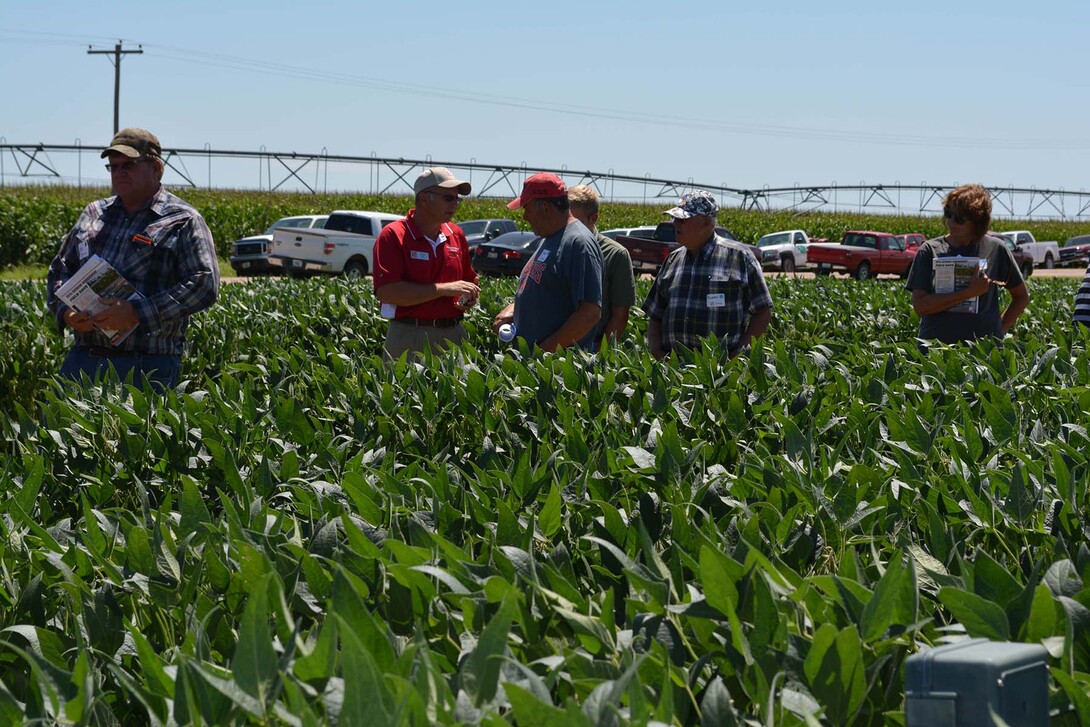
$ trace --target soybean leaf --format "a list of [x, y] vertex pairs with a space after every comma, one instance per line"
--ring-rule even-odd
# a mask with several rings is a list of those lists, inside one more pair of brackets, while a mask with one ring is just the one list
[[938, 591], [938, 598], [958, 622], [962, 624], [970, 636], [987, 638], [999, 641], [1007, 641], [1010, 637], [1009, 623], [1005, 612], [1000, 606], [977, 595], [954, 587], [944, 587]]

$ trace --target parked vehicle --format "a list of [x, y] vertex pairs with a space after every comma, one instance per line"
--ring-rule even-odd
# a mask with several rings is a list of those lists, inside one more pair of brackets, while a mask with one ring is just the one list
[[1090, 235], [1081, 235], [1069, 238], [1060, 249], [1060, 265], [1065, 266], [1087, 266], [1090, 262]]
[[1048, 241], [1040, 242], [1036, 241], [1032, 233], [1024, 230], [993, 233], [988, 233], [1009, 239], [1015, 245], [1020, 247], [1032, 256], [1035, 265], [1051, 270], [1061, 259], [1059, 246], [1056, 241]]
[[384, 226], [404, 216], [377, 212], [340, 210], [332, 212], [323, 229], [283, 229], [275, 231], [269, 253], [269, 260], [272, 265], [281, 267], [294, 277], [303, 277], [310, 274], [344, 275], [351, 278], [360, 278], [373, 270], [373, 251], [376, 237]]
[[917, 250], [906, 250], [904, 241], [889, 233], [865, 231], [850, 231], [845, 233], [839, 245], [811, 245], [808, 250], [808, 261], [817, 266], [817, 275], [829, 275], [835, 270], [846, 272], [859, 280], [868, 280], [879, 274], [894, 274], [905, 277]]
[[235, 272], [241, 275], [250, 275], [278, 270], [269, 264], [268, 249], [276, 230], [284, 228], [323, 228], [329, 215], [302, 215], [282, 218], [273, 223], [263, 234], [246, 237], [232, 243], [230, 263]]
[[[617, 236], [616, 241], [629, 250], [634, 272], [656, 274], [669, 253], [678, 246], [676, 239], [676, 231], [672, 219], [658, 223], [650, 239], [636, 236]], [[729, 240], [737, 241], [734, 235], [725, 228], [717, 226], [715, 230], [716, 234]], [[754, 246], [747, 246], [756, 258], [759, 254]]]
[[469, 249], [471, 254], [477, 245], [498, 237], [503, 234], [517, 231], [517, 224], [511, 219], [479, 219], [456, 223], [466, 236]]
[[999, 238], [1011, 251], [1017, 265], [1022, 273], [1023, 277], [1027, 279], [1032, 275], [1034, 268], [1033, 260], [1031, 255], [1023, 250], [1020, 246], [1016, 245], [1007, 237], [1000, 236]]
[[762, 268], [782, 270], [784, 272], [793, 272], [807, 265], [807, 250], [810, 244], [810, 240], [807, 234], [801, 230], [788, 230], [768, 234], [762, 237], [757, 241], [756, 246], [760, 252], [758, 259], [762, 263]]
[[634, 237], [648, 239], [652, 239], [656, 227], [653, 225], [630, 228], [619, 228], [603, 231], [602, 235], [616, 241], [618, 237]]
[[896, 235], [897, 238], [903, 242], [905, 250], [917, 250], [927, 240], [926, 236], [920, 233], [908, 233], [910, 234]]
[[503, 234], [493, 240], [482, 243], [475, 249], [471, 261], [474, 268], [481, 275], [499, 276], [504, 275], [519, 275], [527, 261], [537, 250], [541, 242], [541, 238], [531, 232], [517, 231]]

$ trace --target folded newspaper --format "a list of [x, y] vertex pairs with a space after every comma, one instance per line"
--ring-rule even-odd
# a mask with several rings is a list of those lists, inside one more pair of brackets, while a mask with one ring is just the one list
[[[934, 278], [934, 291], [938, 294], [960, 291], [968, 287], [974, 273], [987, 262], [986, 258], [957, 256], [936, 258], [933, 262]], [[948, 309], [947, 312], [968, 313], [977, 314], [979, 307], [979, 296], [966, 300]]]
[[[97, 255], [92, 255], [74, 275], [56, 290], [56, 297], [75, 310], [93, 315], [105, 309], [104, 299], [138, 300], [143, 297], [132, 285], [105, 260]], [[110, 330], [100, 329], [114, 347], [122, 342], [138, 325], [122, 330]]]

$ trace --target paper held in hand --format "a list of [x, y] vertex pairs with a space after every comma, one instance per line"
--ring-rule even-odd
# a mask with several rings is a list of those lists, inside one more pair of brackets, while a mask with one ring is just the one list
[[[106, 308], [105, 299], [140, 300], [143, 296], [105, 260], [97, 255], [92, 255], [74, 275], [55, 291], [59, 299], [74, 310], [94, 315]], [[134, 325], [126, 330], [107, 330], [101, 329], [112, 345], [117, 346], [138, 326]]]
[[[958, 257], [949, 257], [937, 258], [933, 260], [934, 280], [934, 290], [936, 294], [950, 293], [963, 290], [968, 287], [973, 275], [982, 263], [986, 264], [987, 260], [977, 257]], [[979, 296], [964, 301], [950, 308], [945, 312], [970, 313], [974, 314], [978, 312], [979, 306]]]

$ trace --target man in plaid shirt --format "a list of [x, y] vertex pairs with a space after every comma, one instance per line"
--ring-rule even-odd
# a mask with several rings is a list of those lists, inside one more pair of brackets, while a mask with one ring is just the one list
[[[115, 196], [90, 203], [63, 242], [48, 274], [48, 303], [62, 332], [67, 325], [75, 332], [75, 342], [59, 372], [66, 378], [94, 377], [113, 367], [123, 380], [131, 373], [136, 384], [145, 377], [157, 386], [172, 387], [177, 383], [189, 316], [211, 306], [217, 298], [220, 279], [212, 235], [200, 214], [192, 207], [160, 186], [165, 165], [159, 140], [147, 130], [130, 128], [119, 131], [100, 156], [107, 159]], [[124, 277], [142, 297], [134, 300], [109, 299], [107, 308], [94, 315], [68, 308], [55, 293], [92, 255], [99, 255]], [[114, 347], [102, 330], [126, 330], [136, 324], [136, 329]]]
[[771, 299], [758, 261], [741, 245], [718, 236], [714, 232], [718, 208], [713, 196], [704, 191], [696, 191], [681, 198], [677, 206], [663, 213], [674, 218], [679, 247], [671, 252], [664, 262], [642, 307], [649, 318], [646, 337], [651, 353], [660, 360], [678, 347], [697, 348], [701, 339], [711, 335], [719, 338], [732, 357], [766, 330], [771, 319]]

